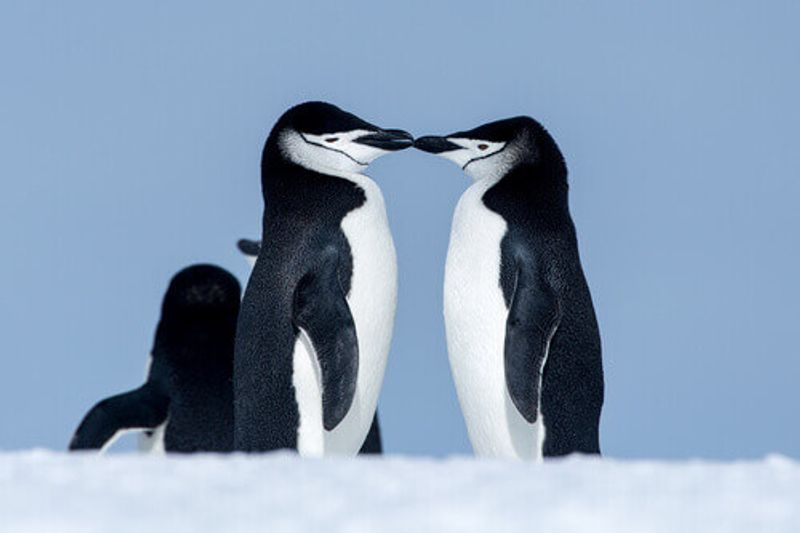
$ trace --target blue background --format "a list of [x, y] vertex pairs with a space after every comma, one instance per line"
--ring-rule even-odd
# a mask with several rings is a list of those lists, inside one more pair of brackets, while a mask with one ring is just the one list
[[[510, 115], [529, 114], [545, 123], [559, 143], [570, 165], [571, 205], [602, 331], [607, 385], [601, 440], [607, 456], [748, 458], [775, 451], [800, 457], [798, 323], [800, 315], [799, 199], [800, 4], [796, 2], [421, 2], [216, 2], [51, 2], [4, 0], [0, 8], [0, 337], [0, 449], [43, 446], [61, 449], [92, 402], [141, 383], [163, 292], [172, 273], [192, 262], [213, 261], [244, 277], [248, 269], [233, 245], [238, 237], [257, 237], [260, 224], [259, 156], [265, 136], [283, 109], [306, 99], [325, 99], [385, 127], [402, 127], [416, 134], [451, 132]], [[449, 372], [441, 311], [443, 268], [453, 207], [470, 181], [453, 164], [409, 150], [380, 159], [369, 171], [384, 190], [399, 256], [400, 292], [395, 335], [380, 406], [388, 452], [443, 455], [470, 451]]]

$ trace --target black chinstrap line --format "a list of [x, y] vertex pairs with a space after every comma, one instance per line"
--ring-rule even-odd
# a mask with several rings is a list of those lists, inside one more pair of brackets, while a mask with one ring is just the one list
[[345, 152], [319, 143], [308, 140], [303, 133], [298, 132], [302, 139], [308, 144], [320, 147], [327, 150], [339, 153], [343, 155], [357, 164], [364, 167], [368, 166], [368, 163], [363, 163], [357, 160]]

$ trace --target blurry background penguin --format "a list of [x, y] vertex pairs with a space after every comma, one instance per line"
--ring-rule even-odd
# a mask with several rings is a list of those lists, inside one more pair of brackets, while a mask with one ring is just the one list
[[[382, 454], [383, 450], [377, 411], [368, 434], [358, 454]], [[261, 247], [261, 242], [257, 240], [241, 239], [237, 243], [237, 247], [245, 256], [248, 263], [253, 267]]]
[[232, 380], [235, 333], [241, 294], [240, 284], [230, 273], [216, 266], [201, 264], [185, 268], [173, 277], [164, 297], [145, 384], [135, 390], [104, 399], [94, 406], [83, 419], [70, 442], [69, 450], [107, 449], [123, 432], [138, 430], [146, 432], [140, 437], [140, 450], [155, 452], [230, 452], [233, 447], [233, 399]]

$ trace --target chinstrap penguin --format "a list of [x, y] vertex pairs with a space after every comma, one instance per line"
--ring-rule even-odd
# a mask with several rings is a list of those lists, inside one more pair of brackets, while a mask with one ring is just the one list
[[233, 449], [233, 391], [232, 382], [234, 342], [241, 295], [240, 284], [231, 274], [216, 266], [201, 264], [188, 267], [174, 276], [164, 297], [145, 384], [135, 390], [107, 398], [96, 404], [82, 420], [69, 445], [70, 450], [106, 449], [125, 431], [142, 430], [149, 433], [142, 440], [142, 447], [154, 452], [227, 452]]
[[580, 262], [575, 230], [568, 207], [567, 165], [556, 143], [542, 125], [527, 116], [489, 123], [477, 128], [444, 136], [425, 136], [414, 141], [417, 148], [456, 162], [475, 181], [463, 194], [455, 210], [445, 271], [444, 308], [450, 364], [473, 448], [479, 456], [531, 459], [575, 453], [600, 454], [598, 429], [604, 392], [600, 336], [591, 298]]
[[376, 157], [412, 146], [412, 138], [406, 131], [381, 129], [328, 103], [308, 102], [289, 109], [275, 124], [264, 146], [261, 168], [264, 209], [261, 247], [245, 292], [237, 330], [234, 372], [235, 418], [235, 449], [246, 451], [297, 449], [301, 455], [356, 454], [365, 441], [375, 413], [391, 339], [396, 303], [397, 279], [395, 252], [380, 188], [362, 173]]

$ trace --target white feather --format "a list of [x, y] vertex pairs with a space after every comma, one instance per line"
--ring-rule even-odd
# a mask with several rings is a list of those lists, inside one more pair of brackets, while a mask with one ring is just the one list
[[544, 431], [541, 412], [536, 424], [529, 424], [515, 408], [507, 390], [504, 367], [504, 348], [506, 321], [508, 313], [499, 280], [501, 255], [501, 242], [507, 230], [506, 222], [501, 216], [486, 208], [481, 199], [483, 195], [496, 181], [491, 179], [483, 179], [473, 184], [462, 196], [455, 211], [445, 272], [444, 308], [449, 358], [459, 400], [475, 453], [479, 456], [541, 460]]
[[391, 341], [395, 316], [397, 293], [397, 273], [396, 254], [380, 189], [370, 178], [361, 174], [352, 174], [344, 177], [358, 184], [366, 195], [366, 203], [350, 213], [342, 220], [341, 227], [350, 245], [353, 262], [351, 286], [347, 299], [355, 323], [359, 352], [359, 364], [356, 391], [352, 406], [341, 423], [325, 435], [325, 454], [357, 454], [366, 437], [373, 420], [382, 383]]

